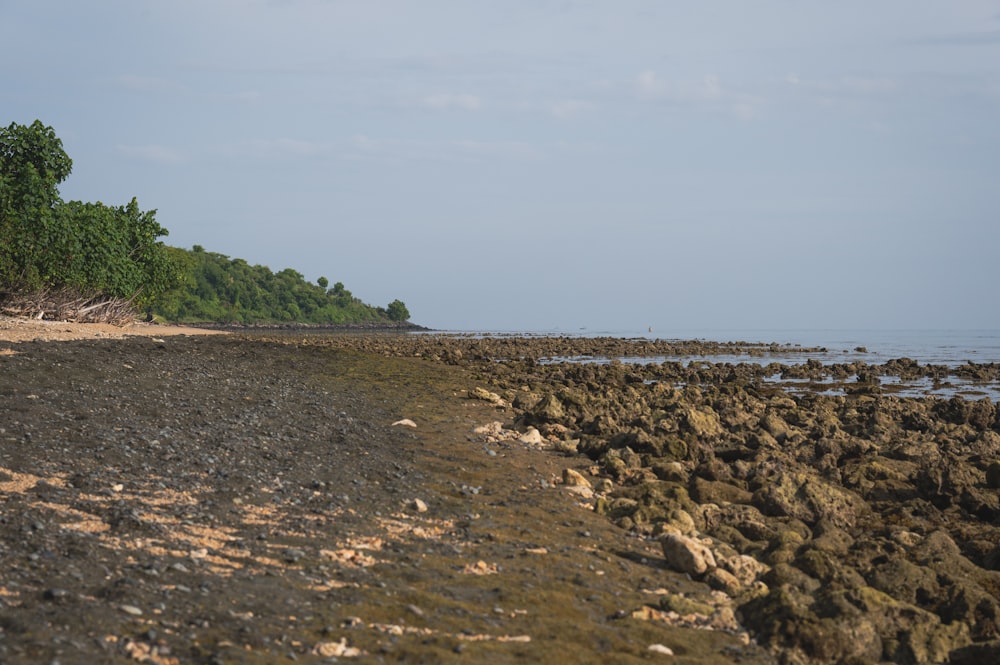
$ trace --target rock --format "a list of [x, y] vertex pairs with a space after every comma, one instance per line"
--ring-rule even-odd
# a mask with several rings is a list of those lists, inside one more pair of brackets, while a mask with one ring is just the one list
[[721, 435], [724, 432], [717, 413], [708, 407], [699, 409], [693, 408], [685, 412], [683, 421], [688, 431], [701, 438], [709, 438]]
[[741, 586], [748, 587], [769, 571], [770, 567], [751, 556], [741, 555], [732, 556], [718, 559], [718, 565], [732, 574], [738, 581]]
[[402, 419], [392, 423], [392, 426], [404, 426], [414, 428], [418, 426], [413, 420], [409, 419]]
[[506, 408], [510, 406], [510, 404], [500, 396], [481, 387], [477, 387], [469, 392], [469, 398], [485, 401], [499, 407]]
[[347, 646], [347, 639], [343, 638], [338, 642], [321, 642], [314, 645], [313, 654], [326, 658], [355, 657], [362, 655], [364, 652], [359, 648]]
[[949, 665], [982, 665], [988, 663], [1000, 663], [1000, 640], [994, 640], [984, 643], [978, 643], [965, 646], [952, 650], [949, 654], [948, 661]]
[[576, 470], [565, 468], [562, 473], [562, 481], [565, 486], [577, 486], [591, 488], [592, 486], [589, 480]]
[[671, 569], [694, 576], [699, 576], [716, 567], [715, 558], [710, 548], [700, 541], [680, 534], [667, 534], [661, 540], [661, 547], [667, 564]]
[[727, 503], [750, 504], [753, 498], [753, 494], [746, 490], [726, 482], [709, 480], [700, 477], [696, 477], [691, 480], [690, 491], [691, 498], [701, 504], [712, 503], [718, 504]]
[[420, 513], [428, 512], [428, 507], [426, 503], [422, 500], [418, 498], [414, 498], [410, 503], [410, 508]]
[[754, 494], [753, 503], [767, 515], [792, 517], [813, 525], [824, 517], [833, 525], [840, 528], [852, 528], [857, 522], [859, 517], [869, 510], [863, 498], [849, 490], [835, 486], [808, 472], [800, 469], [779, 472]]
[[688, 536], [695, 536], [697, 529], [693, 517], [686, 511], [680, 508], [671, 508], [666, 515], [666, 519], [661, 523], [660, 527], [663, 533], [677, 533]]
[[730, 572], [721, 568], [715, 568], [706, 574], [704, 580], [707, 583], [714, 589], [721, 591], [731, 597], [737, 596], [743, 588], [743, 586], [738, 578]]
[[526, 445], [537, 446], [542, 445], [545, 441], [540, 432], [535, 427], [531, 427], [516, 440], [521, 443]]
[[668, 647], [664, 645], [660, 644], [652, 644], [646, 649], [650, 652], [669, 656], [673, 656], [674, 652]]
[[547, 394], [531, 411], [532, 421], [542, 423], [553, 423], [558, 422], [564, 419], [566, 415], [562, 402], [553, 394]]
[[1000, 489], [1000, 461], [994, 461], [986, 468], [986, 485], [992, 489]]

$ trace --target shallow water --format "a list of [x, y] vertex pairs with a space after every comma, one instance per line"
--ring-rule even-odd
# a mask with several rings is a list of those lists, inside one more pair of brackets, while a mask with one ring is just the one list
[[[954, 368], [970, 363], [980, 364], [1000, 363], [1000, 330], [680, 330], [659, 332], [630, 330], [580, 330], [462, 332], [452, 331], [455, 335], [549, 337], [556, 336], [579, 337], [613, 337], [626, 339], [699, 340], [714, 342], [744, 342], [758, 346], [755, 350], [736, 353], [632, 357], [575, 356], [546, 358], [542, 362], [608, 363], [614, 360], [638, 364], [677, 362], [688, 364], [704, 362], [799, 365], [811, 360], [827, 365], [861, 362], [871, 365], [880, 365], [894, 359], [909, 358], [922, 365], [936, 365]], [[884, 392], [904, 397], [920, 397], [933, 396], [947, 398], [958, 395], [968, 399], [989, 398], [1000, 402], [1000, 382], [975, 382], [955, 377], [940, 382], [927, 378], [905, 381], [889, 376], [880, 378]], [[786, 387], [791, 393], [816, 392], [823, 394], [844, 394], [844, 383], [830, 378], [820, 381], [804, 379], [789, 379], [774, 375], [766, 380]]]
[[641, 362], [685, 361], [738, 362], [797, 364], [813, 359], [826, 364], [862, 361], [872, 364], [880, 364], [896, 358], [910, 358], [921, 364], [932, 364], [955, 367], [969, 362], [978, 363], [1000, 362], [1000, 330], [751, 330], [745, 329], [717, 330], [684, 329], [656, 331], [622, 330], [593, 330], [581, 329], [574, 331], [552, 329], [529, 331], [447, 331], [451, 334], [485, 336], [525, 336], [614, 337], [627, 339], [698, 340], [717, 342], [744, 342], [756, 344], [825, 349], [821, 352], [768, 352], [749, 354], [642, 358]]

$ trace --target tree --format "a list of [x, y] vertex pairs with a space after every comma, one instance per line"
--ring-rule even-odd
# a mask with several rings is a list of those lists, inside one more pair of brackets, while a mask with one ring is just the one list
[[322, 276], [317, 279], [317, 285], [321, 288], [325, 290], [329, 284], [329, 280], [324, 276]]
[[46, 257], [49, 246], [54, 210], [59, 201], [58, 186], [71, 172], [72, 162], [52, 129], [35, 120], [29, 127], [12, 123], [6, 129], [0, 129], [0, 240], [0, 282], [7, 284], [17, 283], [36, 288], [43, 284], [45, 264], [51, 264], [51, 257]]
[[134, 197], [126, 206], [112, 207], [100, 203], [62, 202], [57, 187], [70, 173], [73, 164], [52, 129], [37, 120], [27, 127], [14, 123], [0, 131], [0, 287], [29, 300], [50, 290], [71, 291], [70, 301], [86, 296], [88, 310], [93, 310], [93, 300], [117, 300], [128, 306], [142, 306], [173, 285], [180, 275], [159, 238], [168, 232], [155, 221], [155, 211], [141, 211]]
[[401, 322], [410, 319], [410, 313], [404, 303], [397, 299], [387, 305], [387, 313], [391, 321]]

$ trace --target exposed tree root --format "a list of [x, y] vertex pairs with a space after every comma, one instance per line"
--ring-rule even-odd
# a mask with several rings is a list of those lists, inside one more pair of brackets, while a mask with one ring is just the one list
[[129, 325], [134, 322], [136, 313], [134, 305], [134, 298], [110, 298], [98, 292], [83, 292], [73, 289], [60, 289], [29, 292], [0, 292], [0, 312], [8, 315], [28, 318], [86, 323], [104, 323], [119, 326]]

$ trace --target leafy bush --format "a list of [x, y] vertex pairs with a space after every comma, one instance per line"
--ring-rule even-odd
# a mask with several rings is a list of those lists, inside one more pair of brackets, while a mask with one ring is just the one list
[[113, 207], [100, 203], [62, 202], [57, 187], [71, 173], [72, 163], [52, 129], [35, 120], [29, 127], [13, 123], [0, 131], [0, 284], [9, 296], [29, 296], [34, 293], [58, 290], [64, 293], [96, 293], [108, 299], [126, 300], [142, 307], [175, 283], [177, 275], [164, 246], [158, 239], [168, 232], [155, 221], [155, 211], [141, 211], [135, 198], [125, 206]]

